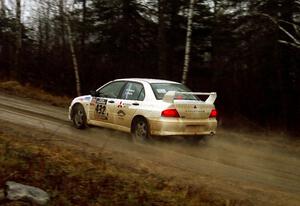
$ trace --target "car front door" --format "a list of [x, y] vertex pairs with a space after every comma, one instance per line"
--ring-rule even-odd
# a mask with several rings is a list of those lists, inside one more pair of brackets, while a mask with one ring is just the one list
[[110, 124], [114, 124], [114, 115], [113, 113], [115, 109], [116, 105], [118, 101], [118, 98], [122, 90], [126, 83], [127, 82], [121, 81], [115, 81], [117, 82], [112, 82], [108, 84], [97, 90], [97, 96], [93, 98], [90, 104], [89, 115], [92, 124], [100, 124], [100, 125], [104, 123]]
[[117, 106], [115, 112], [115, 124], [128, 128], [130, 128], [132, 119], [133, 119], [135, 113], [136, 113], [137, 109], [141, 108], [142, 101], [144, 100], [145, 94], [144, 88], [142, 84], [141, 83], [133, 82], [128, 82], [123, 90], [121, 96], [119, 101], [118, 99]]

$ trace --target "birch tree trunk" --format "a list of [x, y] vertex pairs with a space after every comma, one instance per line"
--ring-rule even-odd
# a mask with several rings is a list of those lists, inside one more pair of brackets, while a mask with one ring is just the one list
[[74, 73], [75, 74], [76, 88], [77, 96], [80, 96], [81, 94], [81, 90], [80, 79], [79, 75], [78, 62], [74, 47], [74, 42], [71, 29], [69, 16], [67, 15], [66, 15], [67, 33], [67, 35], [69, 43], [70, 50], [72, 58]]
[[190, 56], [191, 44], [192, 26], [192, 20], [193, 16], [194, 4], [195, 0], [190, 0], [190, 4], [189, 8], [188, 17], [187, 29], [186, 42], [185, 52], [184, 65], [182, 77], [182, 84], [185, 84], [187, 79], [187, 77], [189, 70]]
[[70, 22], [70, 18], [69, 13], [65, 11], [65, 4], [64, 0], [59, 0], [59, 12], [61, 16], [62, 30], [62, 38], [63, 48], [65, 48], [65, 25], [66, 27], [66, 34], [69, 45], [69, 47], [72, 59], [74, 73], [76, 86], [76, 92], [77, 96], [80, 96], [81, 94], [81, 88], [79, 72], [78, 65], [78, 60], [75, 51], [74, 42], [71, 27]]

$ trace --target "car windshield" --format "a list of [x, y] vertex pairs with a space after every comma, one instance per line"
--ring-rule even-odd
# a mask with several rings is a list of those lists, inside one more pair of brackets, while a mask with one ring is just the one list
[[[156, 99], [161, 100], [162, 100], [164, 96], [168, 91], [185, 92], [190, 92], [192, 91], [185, 86], [181, 84], [171, 83], [152, 83], [151, 86], [154, 93], [156, 97]], [[200, 99], [196, 96], [189, 94], [177, 94], [175, 97], [176, 100], [198, 100]]]

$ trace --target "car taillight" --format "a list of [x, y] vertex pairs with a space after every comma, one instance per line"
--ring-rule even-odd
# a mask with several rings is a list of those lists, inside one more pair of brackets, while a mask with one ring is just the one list
[[162, 111], [161, 116], [164, 117], [180, 117], [180, 116], [176, 109], [165, 109], [167, 110]]
[[212, 109], [212, 110], [209, 117], [212, 118], [216, 118], [218, 114], [217, 110], [216, 109]]

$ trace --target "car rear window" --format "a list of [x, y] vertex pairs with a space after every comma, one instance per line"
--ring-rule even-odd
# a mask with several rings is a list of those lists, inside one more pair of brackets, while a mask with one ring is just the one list
[[[155, 95], [157, 100], [162, 100], [164, 96], [168, 91], [185, 92], [190, 92], [192, 91], [185, 86], [181, 84], [169, 83], [152, 83], [151, 86], [153, 91]], [[190, 94], [179, 94], [175, 96], [175, 99], [180, 100], [198, 100], [198, 97]]]

